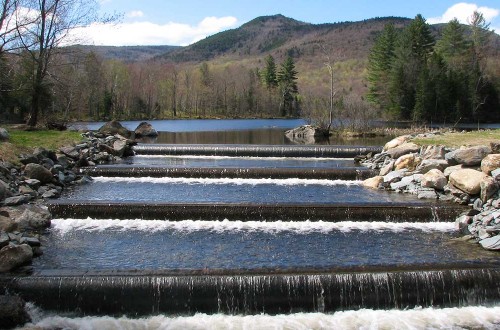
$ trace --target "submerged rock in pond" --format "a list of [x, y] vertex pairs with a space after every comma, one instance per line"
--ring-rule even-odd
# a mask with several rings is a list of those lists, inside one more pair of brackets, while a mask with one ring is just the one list
[[313, 144], [318, 141], [327, 140], [330, 134], [328, 130], [316, 127], [309, 125], [304, 125], [285, 132], [285, 135], [290, 141], [301, 144]]
[[117, 121], [110, 121], [103, 125], [98, 131], [103, 134], [109, 135], [113, 135], [118, 134], [123, 136], [127, 138], [131, 137], [132, 133], [132, 132], [128, 130], [128, 129], [121, 125], [121, 123]]
[[158, 133], [149, 122], [143, 122], [138, 125], [134, 132], [137, 138], [138, 137], [154, 137], [158, 136]]

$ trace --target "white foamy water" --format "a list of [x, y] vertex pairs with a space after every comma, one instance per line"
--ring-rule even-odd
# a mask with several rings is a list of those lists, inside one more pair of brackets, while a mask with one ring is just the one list
[[284, 179], [260, 179], [220, 178], [216, 179], [206, 178], [172, 178], [166, 177], [162, 178], [144, 177], [95, 177], [93, 181], [104, 183], [141, 183], [164, 184], [208, 184], [212, 185], [216, 184], [223, 185], [231, 184], [236, 185], [277, 185], [281, 186], [304, 185], [340, 186], [338, 185], [351, 186], [360, 185], [361, 181], [336, 180], [300, 179], [296, 178]]
[[151, 232], [171, 230], [182, 232], [209, 231], [220, 232], [228, 232], [241, 231], [254, 232], [259, 231], [269, 233], [291, 232], [305, 234], [317, 232], [322, 233], [327, 233], [336, 231], [345, 232], [349, 232], [354, 230], [363, 231], [380, 231], [401, 232], [411, 230], [418, 230], [426, 232], [451, 232], [455, 230], [455, 224], [446, 222], [420, 223], [358, 222], [346, 221], [334, 223], [335, 222], [313, 221], [275, 221], [271, 222], [253, 221], [231, 221], [227, 220], [219, 221], [188, 220], [180, 221], [146, 220], [119, 220], [115, 219], [103, 220], [89, 219], [56, 219], [52, 220], [52, 229], [63, 235], [69, 232], [77, 230], [94, 231], [119, 230], [124, 231], [133, 230]]
[[134, 158], [147, 158], [170, 159], [168, 158], [177, 159], [201, 159], [218, 160], [235, 159], [239, 160], [243, 159], [256, 160], [267, 160], [271, 161], [276, 160], [280, 161], [283, 160], [295, 160], [315, 162], [320, 161], [347, 161], [351, 160], [354, 162], [354, 158], [332, 158], [310, 157], [264, 157], [240, 156], [236, 157], [232, 156], [212, 156], [182, 155], [177, 156], [175, 155], [135, 155]]
[[339, 312], [333, 314], [311, 313], [272, 316], [268, 315], [241, 316], [215, 315], [198, 314], [190, 317], [179, 317], [157, 316], [139, 319], [102, 317], [69, 318], [56, 316], [39, 319], [33, 314], [33, 324], [44, 329], [90, 329], [115, 330], [122, 329], [146, 330], [161, 329], [178, 330], [202, 329], [233, 330], [246, 329], [272, 330], [285, 329], [291, 330], [312, 329], [325, 329], [348, 330], [361, 329], [380, 330], [401, 330], [410, 329], [414, 330], [435, 329], [500, 329], [500, 307], [465, 307], [438, 309], [430, 308], [399, 311], [401, 310], [366, 310]]

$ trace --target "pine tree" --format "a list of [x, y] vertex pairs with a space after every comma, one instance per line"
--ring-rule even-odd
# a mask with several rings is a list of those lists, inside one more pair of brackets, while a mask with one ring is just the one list
[[297, 100], [296, 98], [298, 94], [297, 77], [298, 72], [295, 69], [295, 64], [292, 58], [289, 56], [282, 64], [277, 76], [279, 86], [282, 98], [281, 103], [281, 116], [296, 115], [297, 108], [295, 104]]
[[273, 89], [277, 87], [278, 86], [278, 82], [276, 70], [276, 64], [273, 56], [272, 55], [268, 55], [265, 59], [266, 66], [262, 72], [262, 77], [261, 77], [264, 85], [269, 89]]
[[415, 96], [420, 74], [425, 65], [434, 45], [434, 39], [431, 34], [429, 27], [424, 18], [419, 14], [415, 18], [405, 29], [398, 40], [395, 52], [395, 58], [390, 78], [390, 98], [391, 102], [390, 109], [401, 119], [413, 119], [413, 113], [416, 101]]
[[382, 108], [387, 108], [389, 105], [387, 82], [388, 76], [390, 75], [392, 63], [395, 56], [394, 52], [396, 43], [397, 34], [393, 24], [387, 24], [382, 33], [377, 39], [369, 55], [368, 70], [368, 74], [367, 78], [369, 83], [369, 91], [367, 97], [368, 101], [377, 105]]
[[470, 44], [465, 37], [465, 28], [460, 24], [456, 18], [448, 23], [443, 30], [441, 39], [436, 42], [435, 51], [440, 54], [450, 67], [454, 68], [458, 68], [463, 65], [464, 58], [470, 46]]

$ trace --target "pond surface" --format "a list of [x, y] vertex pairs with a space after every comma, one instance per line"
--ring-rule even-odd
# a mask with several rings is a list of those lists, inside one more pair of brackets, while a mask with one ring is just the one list
[[276, 268], [280, 269], [402, 265], [435, 263], [446, 264], [457, 262], [468, 264], [487, 262], [499, 263], [495, 253], [470, 248], [469, 243], [452, 241], [454, 235], [453, 224], [436, 224], [412, 226], [408, 224], [398, 224], [393, 227], [376, 228], [377, 224], [359, 223], [355, 225], [319, 223], [307, 224], [281, 222], [262, 225], [258, 222], [245, 224], [240, 229], [235, 222], [192, 221], [176, 222], [130, 220], [120, 221], [55, 219], [49, 235], [43, 238], [44, 255], [33, 262], [37, 269], [192, 269], [243, 269]]

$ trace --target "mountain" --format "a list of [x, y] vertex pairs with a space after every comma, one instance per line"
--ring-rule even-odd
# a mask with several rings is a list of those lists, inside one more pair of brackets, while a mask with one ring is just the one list
[[328, 24], [313, 24], [301, 22], [281, 15], [259, 17], [235, 29], [225, 31], [208, 37], [191, 45], [163, 55], [162, 57], [178, 62], [197, 61], [206, 61], [221, 57], [236, 58], [258, 56], [269, 53], [277, 53], [284, 52], [295, 57], [314, 56], [323, 45], [328, 49], [333, 47], [337, 49], [342, 49], [343, 56], [351, 58], [365, 58], [377, 35], [387, 23], [391, 22], [397, 27], [403, 27], [409, 23], [411, 19], [394, 17], [378, 18], [357, 22], [347, 22]]
[[126, 62], [135, 62], [146, 61], [161, 55], [168, 54], [182, 47], [177, 46], [105, 46], [79, 45], [73, 47], [85, 53], [93, 52], [105, 59], [109, 59], [120, 60]]

